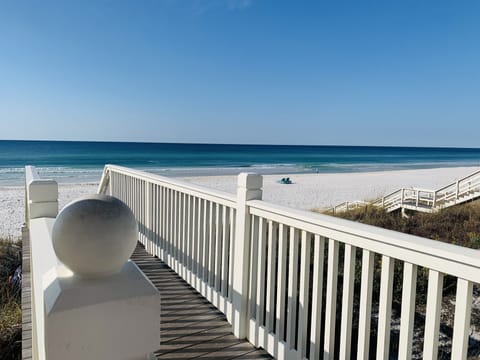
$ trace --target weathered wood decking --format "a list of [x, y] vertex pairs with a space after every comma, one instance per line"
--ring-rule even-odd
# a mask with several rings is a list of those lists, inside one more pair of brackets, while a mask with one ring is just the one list
[[160, 321], [161, 335], [161, 344], [159, 350], [156, 354], [158, 359], [271, 359], [271, 356], [261, 349], [257, 349], [247, 341], [238, 339], [231, 333], [231, 327], [226, 320], [225, 316], [160, 260], [146, 253], [142, 246], [138, 245], [132, 257], [135, 262], [160, 291], [161, 297], [161, 317]]
[[28, 234], [28, 230], [24, 228], [22, 243], [22, 292], [21, 296], [22, 306], [22, 360], [32, 360], [32, 329], [31, 306], [31, 287], [30, 264], [30, 242]]
[[[161, 317], [158, 322], [161, 329], [161, 336], [159, 350], [155, 353], [158, 359], [271, 359], [271, 356], [261, 349], [257, 349], [247, 341], [235, 338], [231, 331], [231, 327], [226, 320], [225, 316], [160, 260], [146, 253], [142, 246], [138, 245], [131, 258], [161, 292]], [[23, 273], [22, 296], [22, 360], [32, 360], [31, 308], [30, 299], [31, 294], [30, 285], [30, 247], [27, 239], [23, 245]]]

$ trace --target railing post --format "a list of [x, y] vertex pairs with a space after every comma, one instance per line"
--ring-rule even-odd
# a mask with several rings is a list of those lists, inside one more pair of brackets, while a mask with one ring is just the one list
[[416, 190], [416, 204], [417, 208], [419, 206], [419, 202], [420, 192], [419, 190]]
[[248, 285], [250, 262], [250, 214], [247, 201], [252, 200], [261, 200], [263, 180], [262, 176], [254, 173], [242, 173], [238, 175], [237, 196], [236, 223], [235, 230], [233, 268], [233, 286], [232, 300], [233, 310], [232, 327], [235, 336], [241, 339], [247, 337], [248, 319]]
[[401, 204], [402, 206], [404, 202], [405, 192], [405, 188], [402, 188], [401, 193]]
[[457, 179], [456, 183], [456, 187], [455, 198], [458, 199], [459, 197], [459, 182]]
[[26, 223], [32, 219], [46, 217], [55, 218], [58, 213], [58, 186], [57, 181], [45, 179], [40, 179], [36, 170], [33, 166], [27, 166], [26, 169], [26, 217]]
[[110, 359], [154, 359], [152, 353], [160, 347], [160, 296], [158, 291], [135, 264], [128, 260], [137, 245], [138, 225], [132, 212], [124, 203], [114, 197], [103, 195], [92, 195], [80, 199], [66, 206], [59, 214], [51, 231], [52, 237], [47, 233], [46, 242], [50, 242], [56, 255], [54, 259], [58, 264], [43, 275], [43, 309], [37, 310], [43, 312], [44, 346], [43, 359], [51, 360]]

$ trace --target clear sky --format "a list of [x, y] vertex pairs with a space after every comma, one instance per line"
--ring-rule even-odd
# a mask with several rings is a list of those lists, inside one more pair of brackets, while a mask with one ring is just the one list
[[40, 139], [291, 144], [446, 146], [480, 147], [480, 1], [476, 0], [396, 0], [366, 1], [200, 0], [100, 1], [0, 0], [0, 139]]

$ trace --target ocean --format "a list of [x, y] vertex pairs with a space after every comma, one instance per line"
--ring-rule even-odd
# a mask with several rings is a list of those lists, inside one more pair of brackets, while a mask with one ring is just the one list
[[357, 172], [391, 170], [467, 166], [480, 166], [480, 149], [462, 148], [376, 147], [350, 146], [307, 146], [285, 145], [245, 145], [211, 144], [107, 142], [45, 141], [0, 141], [0, 186], [14, 186], [24, 184], [24, 165], [35, 165], [42, 177], [51, 178], [64, 183], [98, 182], [105, 164], [115, 164], [148, 171], [167, 176], [229, 175], [245, 171], [250, 171], [264, 174]]

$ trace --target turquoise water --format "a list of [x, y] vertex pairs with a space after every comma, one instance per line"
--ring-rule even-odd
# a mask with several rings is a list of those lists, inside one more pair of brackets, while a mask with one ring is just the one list
[[265, 174], [320, 172], [353, 172], [462, 166], [480, 166], [480, 149], [450, 148], [376, 147], [336, 146], [242, 145], [147, 143], [38, 141], [0, 141], [0, 185], [22, 185], [24, 165], [35, 165], [42, 176], [54, 178], [61, 182], [98, 182], [104, 165], [108, 163], [141, 169], [168, 176], [234, 174], [244, 171], [253, 171]]

